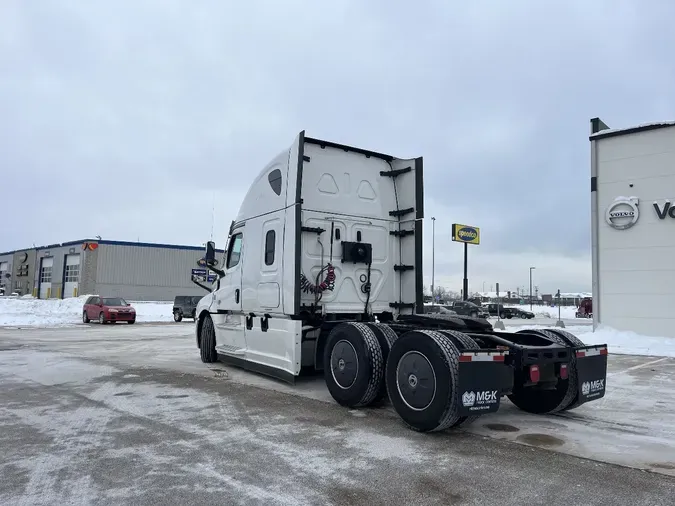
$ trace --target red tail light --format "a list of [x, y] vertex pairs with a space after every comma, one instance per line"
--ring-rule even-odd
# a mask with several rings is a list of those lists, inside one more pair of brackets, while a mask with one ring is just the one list
[[560, 378], [563, 379], [567, 379], [568, 377], [568, 365], [566, 364], [561, 364], [560, 367]]
[[536, 383], [539, 381], [540, 377], [540, 373], [538, 365], [531, 365], [530, 368], [529, 372], [530, 380], [531, 382]]

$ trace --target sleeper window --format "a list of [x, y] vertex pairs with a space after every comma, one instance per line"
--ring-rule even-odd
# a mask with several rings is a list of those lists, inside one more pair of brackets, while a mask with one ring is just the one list
[[278, 168], [269, 173], [268, 177], [268, 181], [273, 191], [278, 195], [280, 195], [282, 186], [282, 173]]
[[266, 233], [265, 246], [265, 264], [269, 266], [274, 264], [275, 252], [275, 241], [276, 235], [274, 230], [270, 230]]

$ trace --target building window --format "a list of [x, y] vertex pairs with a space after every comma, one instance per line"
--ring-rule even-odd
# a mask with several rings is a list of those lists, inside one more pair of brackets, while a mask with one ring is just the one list
[[69, 282], [79, 282], [79, 264], [75, 265], [66, 265], [65, 276], [64, 281], [68, 283]]
[[265, 264], [269, 266], [274, 265], [275, 249], [275, 237], [276, 235], [274, 230], [270, 230], [266, 233], [265, 248]]
[[41, 269], [41, 273], [40, 282], [43, 283], [51, 283], [52, 279], [52, 266], [47, 266], [49, 267], [44, 267]]
[[282, 186], [282, 173], [278, 168], [269, 173], [268, 178], [269, 183], [274, 192], [278, 195], [280, 195]]

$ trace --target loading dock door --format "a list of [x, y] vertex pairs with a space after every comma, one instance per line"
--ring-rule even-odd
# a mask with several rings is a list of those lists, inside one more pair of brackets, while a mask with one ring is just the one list
[[39, 299], [46, 299], [52, 297], [52, 289], [51, 291], [52, 281], [53, 257], [45, 257], [41, 259], [40, 275], [39, 284], [40, 282], [39, 294]]
[[77, 297], [79, 286], [80, 264], [80, 254], [68, 254], [65, 259], [65, 265], [63, 285], [63, 298]]

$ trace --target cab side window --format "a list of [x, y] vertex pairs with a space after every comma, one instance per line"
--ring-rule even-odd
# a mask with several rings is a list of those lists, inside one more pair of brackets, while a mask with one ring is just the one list
[[243, 233], [238, 233], [232, 237], [228, 254], [227, 265], [227, 269], [234, 267], [239, 263], [240, 259], [243, 240]]

